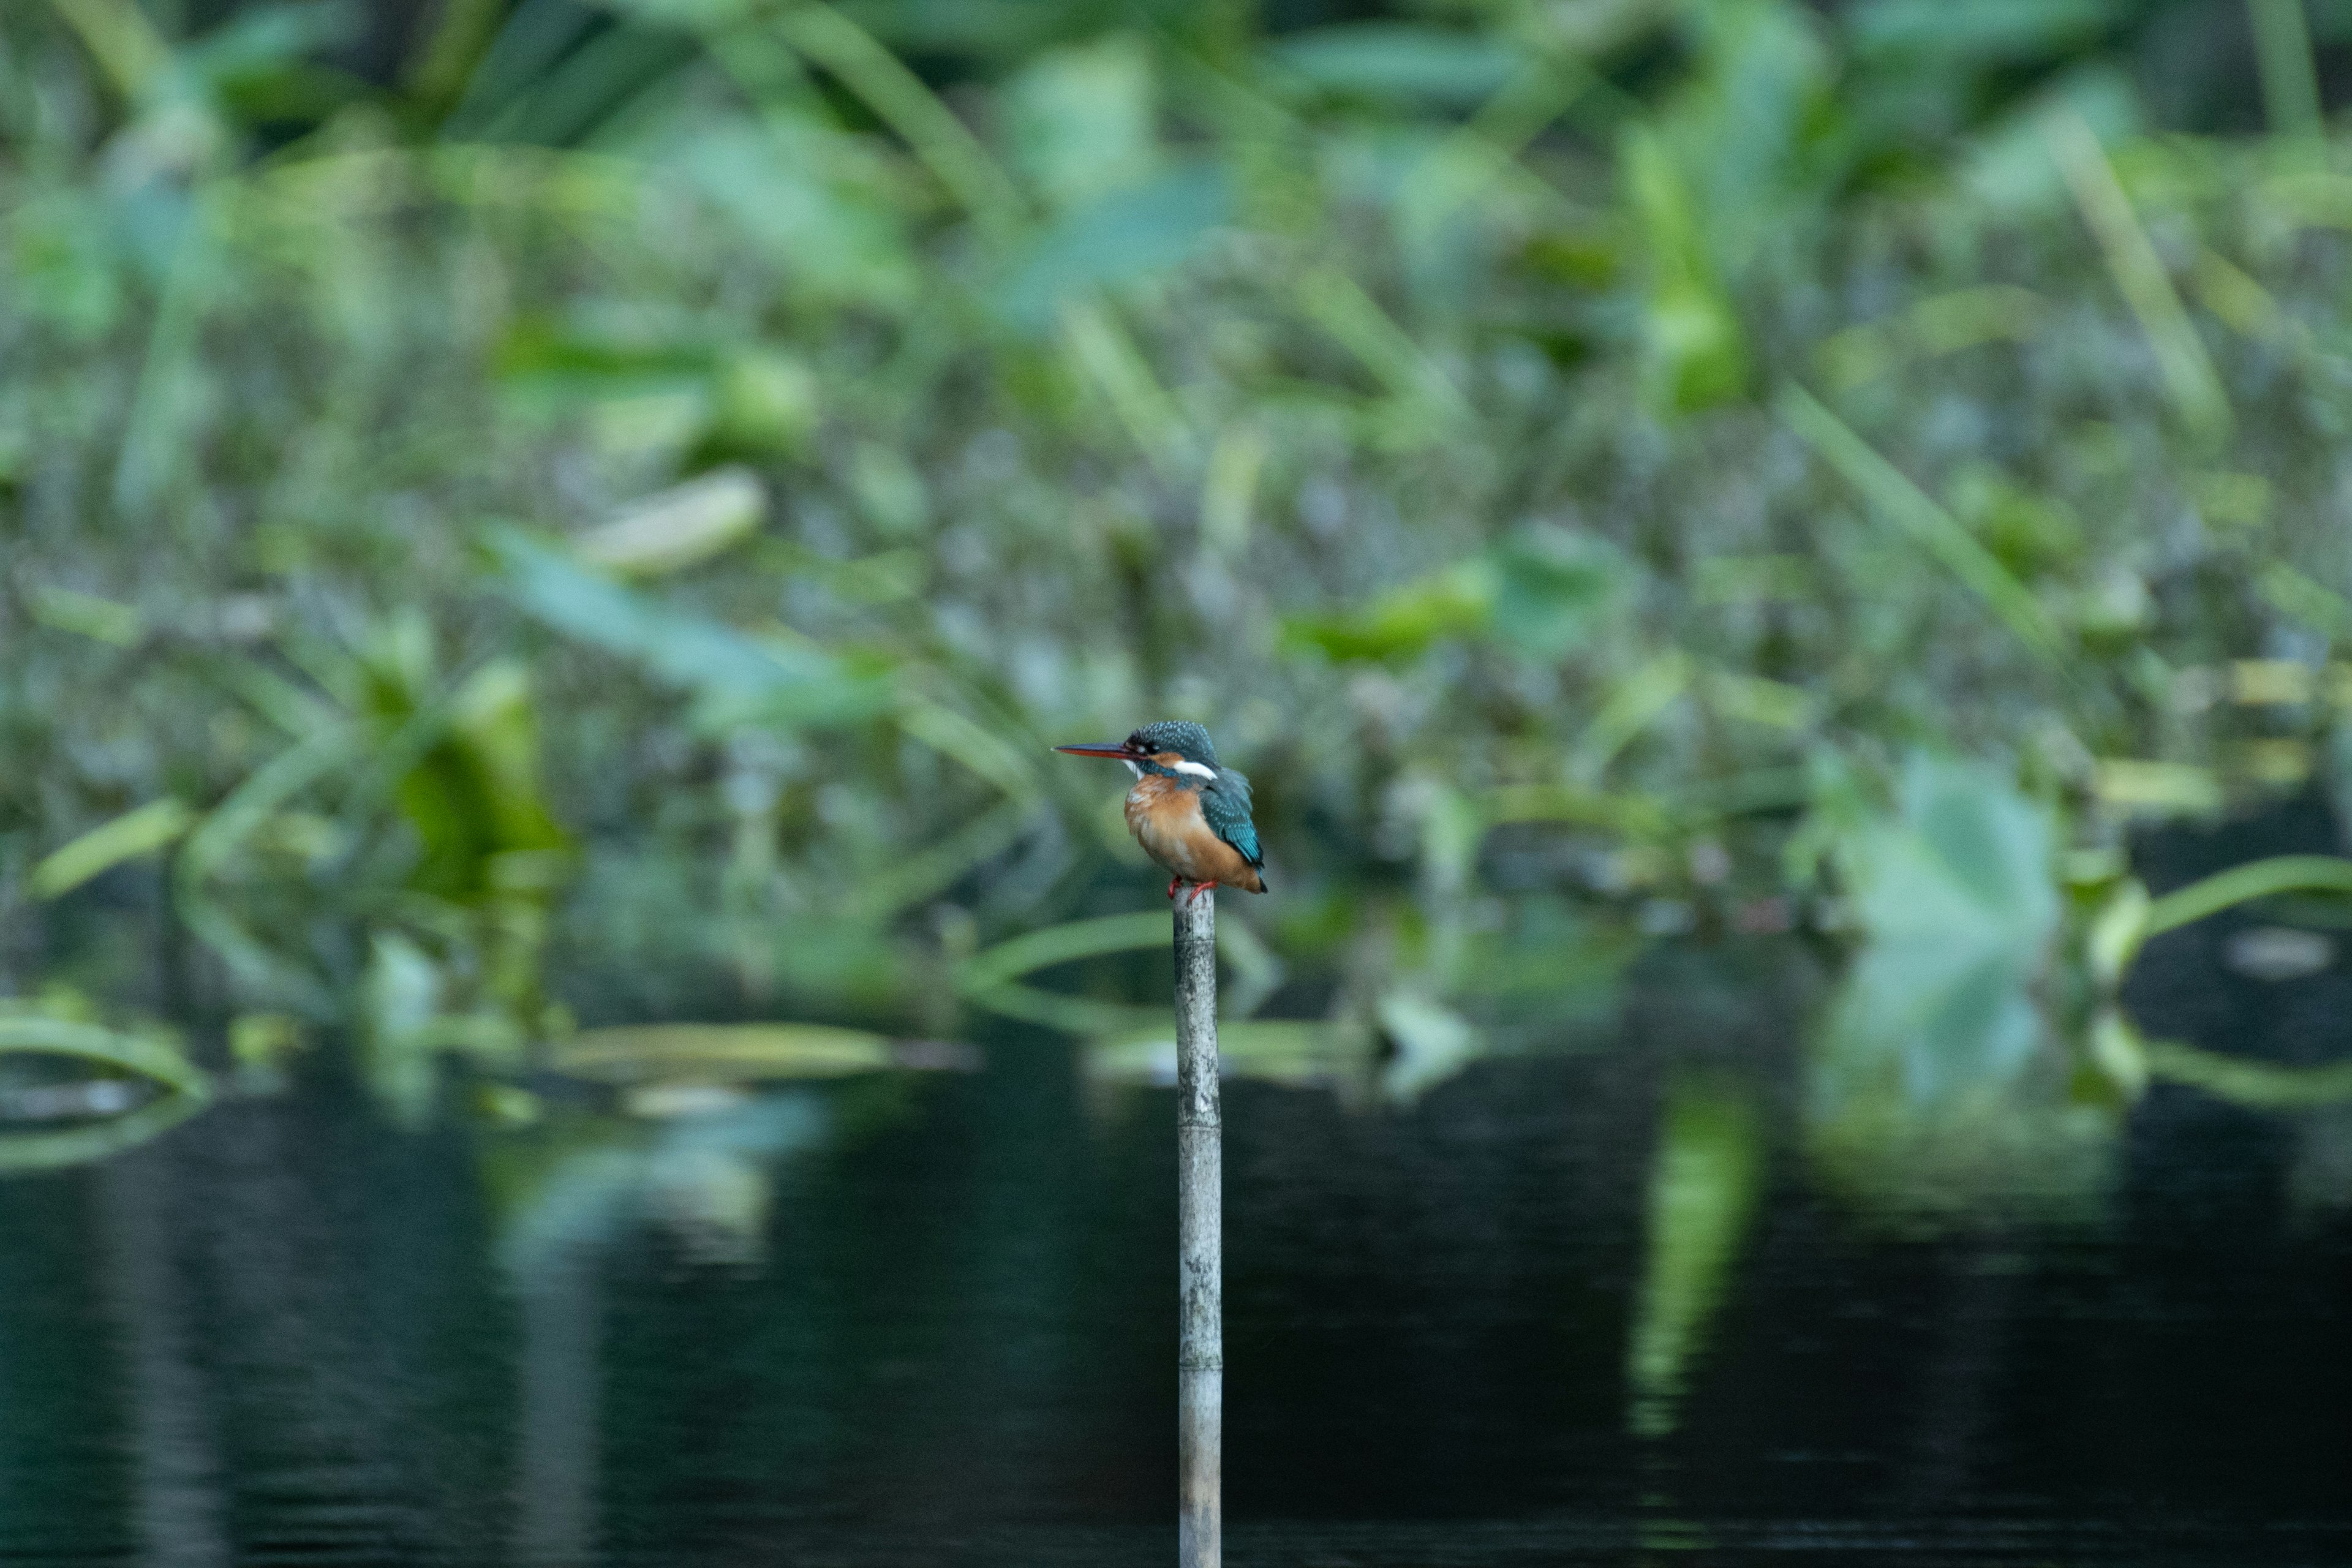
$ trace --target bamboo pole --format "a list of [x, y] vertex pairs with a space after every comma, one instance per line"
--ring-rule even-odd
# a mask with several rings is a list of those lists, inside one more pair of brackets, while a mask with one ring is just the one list
[[1221, 1559], [1222, 1332], [1220, 1074], [1216, 1029], [1216, 984], [1213, 890], [1203, 889], [1180, 895], [1174, 916], [1178, 1053], [1178, 1173], [1180, 1219], [1179, 1468], [1181, 1568], [1218, 1568]]

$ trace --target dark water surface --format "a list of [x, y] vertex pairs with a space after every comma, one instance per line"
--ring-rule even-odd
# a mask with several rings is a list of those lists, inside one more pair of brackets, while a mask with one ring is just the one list
[[[395, 1131], [328, 1074], [279, 1097], [234, 1100], [113, 1163], [0, 1185], [0, 1562], [1157, 1565], [1172, 1559], [1174, 1248], [1171, 1096], [1150, 1086], [1090, 1086], [1055, 1040], [999, 1045], [980, 1071], [875, 1077], [530, 1130]], [[1802, 984], [1670, 956], [1647, 965], [1619, 1023], [1580, 1055], [1485, 1063], [1405, 1109], [1347, 1110], [1328, 1092], [1238, 1082], [1228, 1087], [1228, 1561], [1305, 1565], [1587, 1563], [2352, 1563], [2352, 1176], [2340, 1112], [2274, 1117], [2158, 1088], [2124, 1124], [2095, 1204], [2017, 1202], [1906, 1226], [1829, 1194], [1803, 1144]], [[1762, 1194], [1669, 1415], [1634, 1436], [1628, 1378], [1663, 1102], [1692, 1070], [1730, 1074], [1761, 1110]], [[2294, 1057], [2300, 1031], [2342, 1028], [2343, 982], [2332, 975], [2245, 993], [2204, 1021], [2264, 1054]]]

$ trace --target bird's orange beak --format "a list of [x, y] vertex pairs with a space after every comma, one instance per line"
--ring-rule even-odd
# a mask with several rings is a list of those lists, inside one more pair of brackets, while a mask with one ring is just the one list
[[1052, 748], [1057, 752], [1086, 756], [1124, 760], [1132, 755], [1125, 744], [1118, 742], [1097, 742], [1059, 745]]

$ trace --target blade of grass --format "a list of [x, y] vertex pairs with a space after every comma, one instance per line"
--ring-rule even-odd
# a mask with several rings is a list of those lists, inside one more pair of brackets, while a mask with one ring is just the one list
[[1956, 576], [2035, 655], [2057, 668], [2063, 658], [2057, 630], [2033, 595], [1948, 512], [1834, 415], [1793, 382], [1783, 387], [1777, 405], [1780, 417], [1886, 519]]
[[212, 1094], [211, 1079], [167, 1040], [106, 1028], [99, 1025], [35, 1014], [0, 1016], [0, 1054], [28, 1053], [68, 1057], [147, 1078], [173, 1092], [204, 1103]]
[[419, 110], [436, 121], [446, 113], [458, 100], [492, 37], [504, 7], [502, 0], [444, 0], [436, 23], [424, 34], [403, 85]]
[[911, 697], [898, 719], [903, 732], [969, 770], [1016, 800], [1034, 799], [1041, 785], [1037, 770], [1027, 755], [1003, 739], [1002, 733], [940, 702]]
[[1353, 355], [1397, 397], [1428, 406], [1450, 419], [1467, 419], [1472, 412], [1461, 391], [1413, 340], [1354, 279], [1330, 266], [1314, 268], [1299, 280], [1298, 292], [1304, 312]]
[[838, 79], [895, 132], [961, 206], [996, 237], [1003, 238], [1020, 226], [1024, 206], [1014, 185], [979, 141], [909, 68], [869, 34], [833, 7], [812, 4], [793, 7], [774, 17], [774, 28], [794, 49]]
[[1530, 62], [1503, 86], [1473, 116], [1420, 158], [1403, 181], [1397, 205], [1420, 237], [1427, 239], [1465, 207], [1476, 205], [1493, 186], [1503, 181], [1555, 208], [1568, 205], [1560, 192], [1520, 164], [1517, 159], [1543, 129], [1574, 105], [1597, 80], [1582, 62], [1547, 59]]
[[189, 200], [173, 249], [134, 390], [113, 478], [113, 502], [122, 512], [142, 513], [157, 499], [165, 482], [184, 458], [183, 416], [188, 405], [187, 384], [195, 372], [209, 278], [219, 241], [220, 193], [235, 182], [219, 182], [198, 190]]
[[2305, 1068], [2236, 1058], [2177, 1041], [2158, 1039], [2144, 1043], [2147, 1068], [2152, 1078], [2195, 1087], [2231, 1103], [2263, 1110], [2286, 1110], [2352, 1101], [2352, 1060]]
[[1584, 785], [1560, 784], [1507, 785], [1491, 792], [1480, 805], [1488, 826], [1527, 822], [1564, 823], [1601, 827], [1632, 837], [1662, 837], [1671, 825], [1668, 814], [1657, 801], [1641, 795], [1608, 793]]
[[187, 835], [174, 868], [175, 903], [188, 929], [215, 951], [239, 979], [266, 994], [283, 996], [314, 1017], [335, 1017], [341, 1009], [333, 994], [309, 974], [280, 958], [245, 929], [212, 894], [209, 884], [237, 850], [289, 797], [355, 758], [358, 726], [346, 721], [321, 729], [257, 769]]
[[2077, 111], [2058, 109], [2043, 121], [2044, 133], [2086, 223], [2099, 245], [2112, 276], [2148, 338], [2167, 389], [2180, 416], [2192, 432], [2209, 440], [2227, 437], [2233, 419], [2217, 372], [2158, 253], [2133, 209], [2095, 133]]
[[205, 1109], [207, 1099], [179, 1093], [164, 1094], [139, 1110], [58, 1131], [0, 1133], [0, 1172], [50, 1171], [105, 1159], [151, 1140]]
[[143, 99], [172, 66], [170, 47], [133, 0], [51, 0], [53, 8], [81, 40], [126, 101], [136, 102]]
[[1166, 941], [1167, 921], [1161, 912], [1145, 911], [1071, 921], [1020, 935], [975, 953], [958, 968], [957, 984], [966, 994], [980, 992], [1044, 968], [1093, 956], [1159, 947]]
[[2261, 89], [2269, 126], [2275, 135], [2308, 144], [2318, 144], [2323, 133], [2322, 108], [2312, 40], [2301, 0], [2247, 0], [2249, 18], [2254, 38]]
[[1589, 784], [1597, 783], [1615, 757], [1685, 693], [1696, 674], [1695, 663], [1678, 649], [1656, 657], [1618, 683], [1578, 738], [1572, 752], [1572, 768], [1577, 777]]
[[1013, 846], [1034, 816], [1034, 809], [1017, 799], [1008, 799], [948, 836], [945, 839], [902, 857], [887, 870], [866, 880], [849, 899], [843, 910], [844, 917], [857, 921], [877, 921], [946, 889], [972, 869]]
[[1060, 314], [1063, 334], [1073, 362], [1099, 389], [1114, 413], [1154, 468], [1171, 476], [1192, 447], [1191, 433], [1176, 405], [1116, 316], [1098, 301], [1066, 303]]
[[2283, 893], [2317, 891], [2352, 893], [2352, 859], [2321, 856], [2286, 856], [2257, 860], [2200, 879], [2150, 901], [2146, 912], [2143, 934], [2148, 938], [2189, 924], [2234, 905]]
[[35, 899], [54, 899], [130, 859], [158, 851], [177, 839], [194, 821], [194, 814], [184, 802], [167, 796], [135, 809], [71, 840], [36, 864], [27, 884]]

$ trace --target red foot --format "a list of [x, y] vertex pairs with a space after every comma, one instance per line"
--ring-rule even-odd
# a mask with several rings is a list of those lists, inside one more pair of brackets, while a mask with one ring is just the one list
[[1175, 899], [1177, 889], [1181, 879], [1178, 878], [1171, 878], [1167, 891], [1167, 896], [1171, 901]]
[[1213, 889], [1218, 885], [1214, 880], [1193, 884], [1191, 892], [1185, 900], [1188, 906], [1199, 897], [1202, 892]]

